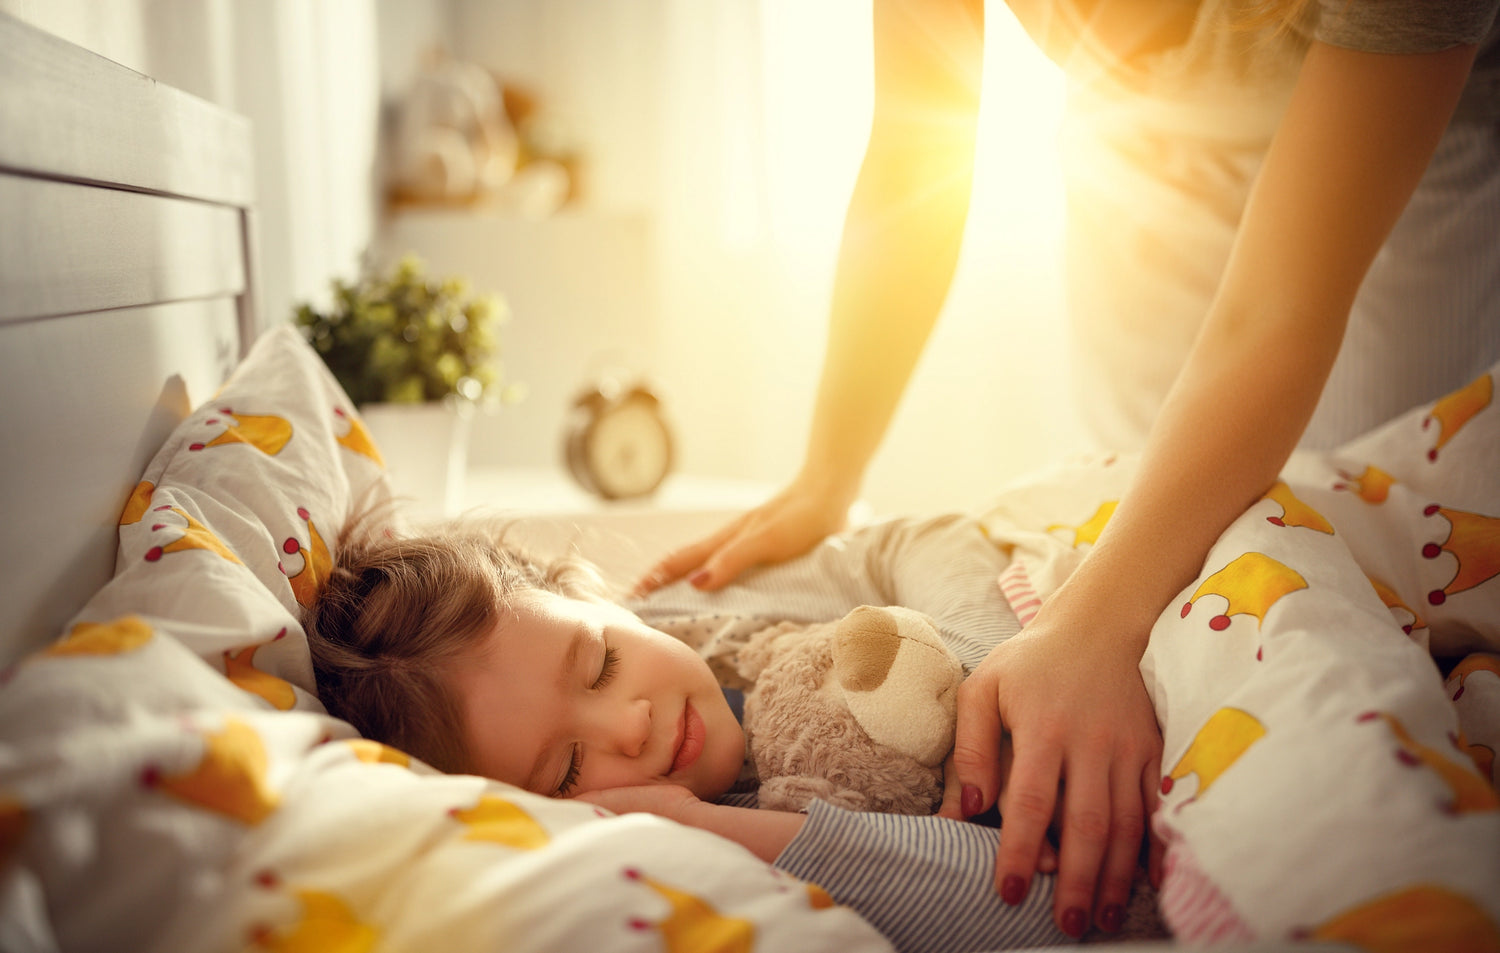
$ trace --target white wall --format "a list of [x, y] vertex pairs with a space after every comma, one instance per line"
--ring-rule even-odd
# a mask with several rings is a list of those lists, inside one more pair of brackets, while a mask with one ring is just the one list
[[654, 205], [658, 119], [650, 65], [659, 59], [655, 0], [632, 3], [450, 3], [445, 0], [379, 0], [381, 83], [390, 110], [435, 49], [492, 68], [507, 81], [530, 88], [554, 122], [580, 138], [589, 157], [581, 177], [585, 203], [547, 221], [437, 209], [404, 210], [385, 219], [378, 244], [379, 259], [387, 265], [408, 251], [421, 256], [434, 276], [465, 275], [477, 290], [503, 294], [513, 318], [501, 334], [503, 379], [524, 385], [524, 401], [475, 420], [471, 463], [561, 467], [564, 422], [576, 394], [602, 374], [616, 372], [662, 381], [668, 377], [660, 354]]
[[[433, 44], [532, 87], [588, 150], [587, 204], [573, 215], [607, 233], [614, 217], [643, 218], [648, 248], [593, 242], [587, 255], [520, 274], [475, 244], [468, 229], [428, 232], [423, 241], [434, 266], [461, 261], [473, 280], [516, 299], [506, 366], [544, 384], [511, 413], [534, 416], [524, 442], [480, 438], [476, 459], [555, 460], [557, 394], [572, 393], [592, 355], [577, 351], [577, 321], [594, 321], [601, 348], [626, 336], [638, 344], [631, 360], [658, 381], [677, 427], [683, 470], [712, 475], [784, 481], [801, 460], [821, 358], [832, 269], [844, 207], [857, 169], [870, 109], [869, 0], [805, 3], [798, 0], [441, 0], [380, 0], [382, 75], [387, 94], [398, 93]], [[989, 9], [991, 43], [1009, 44], [987, 65], [980, 173], [965, 251], [947, 308], [866, 483], [866, 496], [882, 511], [933, 510], [975, 505], [1005, 480], [1081, 447], [1068, 399], [1060, 260], [1061, 195], [1050, 136], [1062, 96], [1001, 2]], [[601, 257], [623, 278], [638, 260], [648, 272], [637, 280], [593, 281]], [[578, 309], [577, 285], [609, 291]], [[551, 334], [547, 325], [561, 309], [571, 316]]]

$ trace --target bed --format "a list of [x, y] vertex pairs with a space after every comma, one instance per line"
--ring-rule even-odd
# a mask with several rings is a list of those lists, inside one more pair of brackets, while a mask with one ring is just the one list
[[[725, 840], [646, 815], [613, 816], [586, 803], [547, 799], [481, 778], [442, 775], [328, 717], [319, 701], [299, 617], [331, 565], [331, 547], [354, 501], [390, 495], [380, 455], [346, 397], [290, 326], [256, 311], [250, 131], [246, 121], [2, 15], [0, 22], [0, 377], [8, 562], [0, 587], [0, 948], [10, 950], [421, 949], [466, 950], [890, 950], [887, 939], [816, 885], [787, 875]], [[1048, 557], [1037, 557], [1012, 605], [1046, 589]], [[1068, 531], [1011, 524], [1015, 551]], [[1481, 844], [1495, 832], [1483, 809], [1467, 815]], [[1492, 673], [1467, 673], [1473, 700]], [[1499, 889], [1479, 912], [1494, 917]], [[986, 516], [1000, 533], [1002, 504]]]

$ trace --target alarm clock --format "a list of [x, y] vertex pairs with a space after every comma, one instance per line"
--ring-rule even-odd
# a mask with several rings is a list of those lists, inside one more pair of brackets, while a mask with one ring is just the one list
[[565, 450], [569, 471], [583, 488], [609, 501], [647, 496], [655, 490], [670, 471], [673, 460], [673, 440], [658, 398], [644, 383], [625, 388], [608, 382], [587, 390], [576, 399], [568, 421]]

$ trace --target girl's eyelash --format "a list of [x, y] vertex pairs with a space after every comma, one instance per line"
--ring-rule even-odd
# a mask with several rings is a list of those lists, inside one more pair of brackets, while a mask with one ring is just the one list
[[[573, 745], [568, 768], [555, 796], [566, 797], [577, 782], [582, 760], [582, 750], [580, 745]], [[616, 673], [619, 662], [618, 652], [615, 648], [606, 646], [603, 664], [599, 675], [591, 686], [594, 689], [602, 688], [610, 682]]]
[[617, 649], [606, 647], [603, 664], [599, 675], [591, 687], [595, 689], [602, 688], [610, 682], [615, 675], [619, 660]]
[[576, 784], [581, 766], [582, 754], [581, 745], [573, 745], [568, 769], [554, 796], [561, 798], [567, 797], [572, 788]]

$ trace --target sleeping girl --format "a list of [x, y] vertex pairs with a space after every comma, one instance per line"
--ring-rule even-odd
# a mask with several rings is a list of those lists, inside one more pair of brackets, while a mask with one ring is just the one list
[[[306, 621], [321, 696], [329, 710], [369, 737], [409, 752], [442, 771], [483, 775], [549, 796], [582, 796], [616, 812], [647, 810], [728, 837], [792, 874], [813, 880], [870, 920], [901, 948], [989, 949], [1065, 941], [1050, 919], [1051, 885], [1044, 877], [1021, 906], [1005, 905], [990, 887], [996, 831], [940, 818], [856, 814], [818, 802], [805, 813], [748, 809], [743, 799], [715, 803], [742, 777], [745, 736], [709, 661], [768, 620], [720, 596], [712, 613], [699, 612], [697, 592], [659, 592], [649, 606], [671, 635], [608, 598], [606, 586], [591, 566], [573, 558], [547, 562], [528, 558], [477, 526], [414, 539], [360, 530], [356, 519], [336, 550], [336, 566]], [[971, 519], [947, 517], [924, 521], [892, 521], [835, 539], [800, 562], [763, 573], [762, 585], [743, 588], [740, 598], [761, 608], [777, 603], [776, 618], [814, 621], [841, 617], [853, 603], [909, 600], [934, 604], [940, 629], [968, 631], [953, 640], [960, 657], [983, 657], [988, 642], [1015, 629], [994, 581], [1000, 558]], [[978, 600], [961, 598], [966, 588], [982, 592]], [[696, 633], [704, 654], [687, 643]]]
[[369, 736], [416, 755], [442, 771], [484, 775], [548, 796], [565, 797], [606, 788], [677, 783], [705, 800], [724, 794], [740, 774], [744, 736], [708, 665], [687, 645], [650, 627], [606, 598], [603, 584], [589, 566], [572, 561], [548, 565], [528, 558], [484, 535], [453, 535], [418, 538], [380, 538], [341, 545], [334, 574], [308, 621], [320, 692], [332, 710]]

